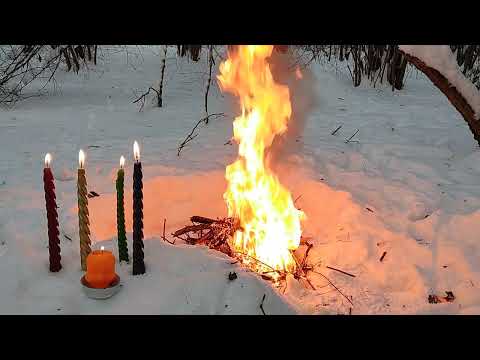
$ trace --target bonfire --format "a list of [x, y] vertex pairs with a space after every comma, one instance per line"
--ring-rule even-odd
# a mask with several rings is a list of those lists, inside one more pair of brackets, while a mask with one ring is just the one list
[[268, 164], [266, 153], [276, 137], [286, 132], [292, 111], [289, 88], [276, 82], [273, 77], [268, 60], [274, 48], [270, 45], [246, 45], [229, 49], [228, 57], [220, 66], [219, 84], [222, 91], [231, 93], [239, 98], [242, 113], [234, 119], [233, 126], [234, 139], [238, 144], [238, 157], [234, 162], [226, 167], [226, 177], [228, 185], [224, 197], [228, 210], [228, 217], [223, 219], [213, 219], [197, 216], [191, 218], [192, 224], [175, 232], [173, 236], [180, 238], [190, 244], [203, 244], [236, 258], [251, 269], [276, 282], [289, 273], [298, 278], [303, 276], [306, 256], [311, 246], [307, 242], [302, 242], [309, 247], [302, 262], [295, 257], [294, 252], [301, 244], [302, 234], [301, 222], [307, 217], [302, 211], [296, 208], [291, 193], [279, 180]]

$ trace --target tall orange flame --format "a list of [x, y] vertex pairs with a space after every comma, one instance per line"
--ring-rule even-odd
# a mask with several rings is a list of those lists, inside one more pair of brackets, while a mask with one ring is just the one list
[[234, 138], [239, 144], [239, 155], [236, 161], [226, 167], [227, 190], [224, 195], [228, 208], [228, 215], [239, 219], [241, 227], [234, 235], [232, 242], [235, 251], [247, 255], [244, 261], [253, 258], [277, 270], [294, 271], [296, 264], [291, 252], [299, 246], [301, 235], [301, 221], [305, 216], [303, 212], [295, 208], [290, 192], [282, 184], [265, 162], [265, 150], [270, 147], [275, 137], [285, 132], [292, 112], [288, 87], [274, 82], [268, 61], [273, 49], [272, 45], [246, 45], [237, 47], [220, 66], [220, 74], [218, 78], [222, 91], [228, 91], [239, 97], [242, 111], [240, 116], [235, 119], [233, 125]]

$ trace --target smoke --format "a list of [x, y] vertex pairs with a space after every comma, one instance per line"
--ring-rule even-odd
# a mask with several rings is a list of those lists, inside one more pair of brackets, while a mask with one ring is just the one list
[[290, 97], [292, 109], [292, 114], [288, 124], [288, 130], [283, 134], [275, 138], [271, 146], [268, 150], [267, 159], [269, 166], [274, 167], [277, 163], [285, 162], [290, 155], [300, 153], [303, 148], [303, 143], [302, 138], [307, 120], [309, 116], [317, 105], [317, 101], [318, 97], [315, 86], [316, 79], [311, 69], [307, 68], [300, 69], [295, 64], [295, 58], [294, 54], [291, 50], [285, 52], [273, 51], [269, 61], [272, 74], [276, 82], [288, 86], [290, 93]]

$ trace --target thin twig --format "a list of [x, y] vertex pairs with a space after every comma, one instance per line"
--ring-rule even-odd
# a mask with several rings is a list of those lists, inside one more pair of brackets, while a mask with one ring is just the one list
[[346, 141], [346, 143], [353, 142], [359, 142], [357, 141], [351, 141], [351, 140], [359, 131], [359, 129], [356, 130], [356, 131], [350, 138], [346, 139], [345, 143]]
[[354, 275], [349, 273], [342, 270], [338, 269], [328, 266], [325, 267], [327, 268], [342, 273], [351, 277], [357, 277]]
[[[240, 254], [244, 256], [246, 256], [252, 259], [253, 260], [258, 262], [268, 267], [269, 268], [274, 272], [276, 272], [280, 274], [283, 274], [283, 272], [279, 270], [275, 269], [269, 265], [265, 263], [260, 260], [259, 260], [252, 256], [241, 252], [233, 252], [236, 254]], [[294, 275], [293, 273], [286, 271], [285, 272], [285, 273], [289, 273], [293, 275]]]
[[309, 252], [313, 246], [313, 244], [307, 243], [307, 247], [308, 247], [305, 253], [304, 257], [302, 261], [302, 268], [304, 268]]
[[301, 198], [303, 194], [299, 195], [294, 201], [294, 205], [295, 205], [297, 201]]
[[330, 279], [321, 273], [314, 270], [310, 270], [313, 272], [320, 275], [326, 279], [342, 296], [354, 306], [353, 302], [337, 288], [330, 280]]
[[266, 295], [267, 294], [264, 294], [261, 302], [259, 308], [260, 306], [261, 312], [262, 310], [263, 315], [267, 315], [266, 314], [264, 310], [263, 305]]
[[175, 244], [175, 240], [172, 242], [171, 242], [166, 238], [165, 233], [166, 222], [166, 218], [164, 218], [163, 233], [162, 239], [167, 242], [171, 244]]
[[306, 276], [305, 277], [306, 282], [310, 285], [313, 290], [315, 291], [317, 290]]
[[344, 126], [342, 125], [338, 126], [331, 134], [332, 135], [334, 135]]

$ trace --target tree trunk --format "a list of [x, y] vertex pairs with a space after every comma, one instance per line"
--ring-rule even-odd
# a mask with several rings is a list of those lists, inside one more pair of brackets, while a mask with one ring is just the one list
[[157, 101], [158, 107], [162, 107], [163, 105], [163, 101], [162, 97], [163, 93], [163, 88], [164, 76], [166, 65], [167, 49], [167, 45], [164, 45], [164, 52], [162, 62], [161, 73], [161, 77], [159, 87], [159, 91], [157, 95]]
[[213, 55], [213, 45], [210, 45], [209, 48], [208, 58], [209, 68], [209, 77], [208, 77], [206, 89], [205, 94], [204, 104], [205, 108], [206, 124], [208, 124], [208, 98], [209, 92], [212, 76], [212, 67], [214, 62]]
[[450, 82], [437, 70], [428, 66], [420, 59], [402, 51], [407, 60], [426, 75], [440, 90], [463, 117], [467, 123], [476, 141], [480, 144], [480, 123], [479, 119], [475, 118], [475, 114], [472, 107], [463, 96], [455, 87], [451, 86]]

